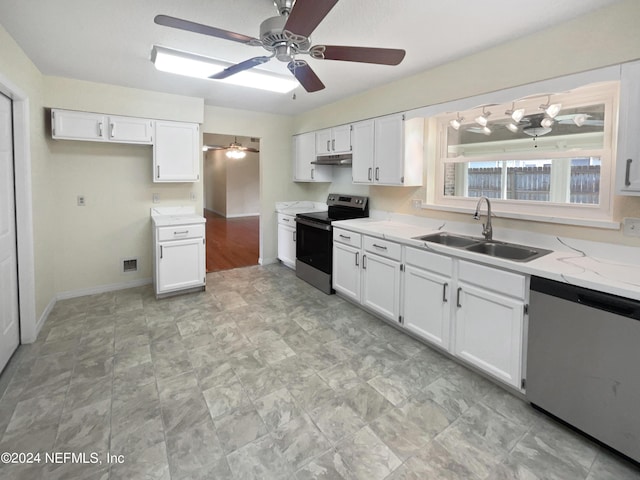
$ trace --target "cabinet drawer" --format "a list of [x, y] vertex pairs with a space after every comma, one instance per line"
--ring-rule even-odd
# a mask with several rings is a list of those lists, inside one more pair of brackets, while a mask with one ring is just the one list
[[178, 240], [182, 239], [198, 237], [204, 238], [205, 234], [205, 229], [204, 225], [183, 225], [168, 227], [162, 227], [158, 228], [158, 241]]
[[279, 213], [278, 214], [278, 224], [285, 225], [292, 227], [295, 229], [296, 225], [295, 220], [295, 216]]
[[476, 285], [485, 289], [492, 290], [498, 293], [520, 299], [524, 299], [526, 295], [526, 276], [486, 266], [460, 260], [458, 277], [460, 281]]
[[450, 257], [410, 247], [406, 247], [406, 255], [405, 259], [407, 264], [415, 266], [419, 268], [447, 276], [452, 276], [452, 271], [453, 259]]
[[396, 243], [377, 238], [364, 236], [364, 249], [367, 251], [372, 252], [385, 257], [399, 261], [401, 258], [401, 245]]
[[353, 247], [360, 248], [362, 244], [362, 238], [361, 234], [345, 230], [338, 228], [333, 228], [333, 241], [353, 246]]

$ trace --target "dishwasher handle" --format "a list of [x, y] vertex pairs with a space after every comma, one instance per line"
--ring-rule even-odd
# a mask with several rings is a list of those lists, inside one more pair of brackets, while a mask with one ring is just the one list
[[578, 303], [588, 307], [594, 308], [630, 318], [635, 318], [640, 320], [640, 308], [636, 302], [630, 301], [625, 301], [624, 299], [613, 297], [609, 295], [600, 295], [596, 293], [579, 293], [577, 297]]

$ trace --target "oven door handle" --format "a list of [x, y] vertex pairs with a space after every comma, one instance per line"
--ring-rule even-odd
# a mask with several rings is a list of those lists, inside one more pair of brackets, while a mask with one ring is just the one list
[[315, 222], [301, 218], [296, 217], [295, 222], [301, 225], [302, 225], [327, 231], [331, 231], [331, 225], [328, 225]]

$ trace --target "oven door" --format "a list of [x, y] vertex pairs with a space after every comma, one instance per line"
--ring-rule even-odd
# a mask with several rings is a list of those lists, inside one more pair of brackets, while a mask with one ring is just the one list
[[296, 256], [297, 260], [323, 272], [327, 274], [331, 274], [332, 266], [332, 229], [330, 224], [324, 224], [308, 220], [300, 217], [296, 217], [297, 228], [296, 229]]

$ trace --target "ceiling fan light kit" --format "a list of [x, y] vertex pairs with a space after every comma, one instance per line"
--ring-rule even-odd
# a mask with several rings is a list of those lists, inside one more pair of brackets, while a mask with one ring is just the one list
[[[359, 47], [332, 45], [311, 45], [310, 35], [339, 0], [275, 0], [274, 3], [279, 15], [264, 20], [260, 26], [260, 37], [256, 38], [178, 18], [165, 15], [157, 15], [154, 20], [156, 24], [253, 46], [261, 46], [271, 55], [255, 57], [233, 65], [226, 65], [203, 78], [210, 78], [216, 80], [230, 80], [245, 75], [247, 71], [274, 58], [287, 64], [288, 69], [308, 93], [325, 89], [324, 85], [307, 62], [297, 57], [301, 55], [308, 55], [315, 60], [333, 60], [395, 66], [402, 62], [406, 52], [400, 49]], [[290, 92], [292, 88], [281, 93]]]
[[561, 110], [562, 104], [560, 103], [551, 104], [550, 101], [550, 96], [549, 96], [546, 104], [541, 104], [539, 108], [545, 112], [550, 118], [555, 118]]

